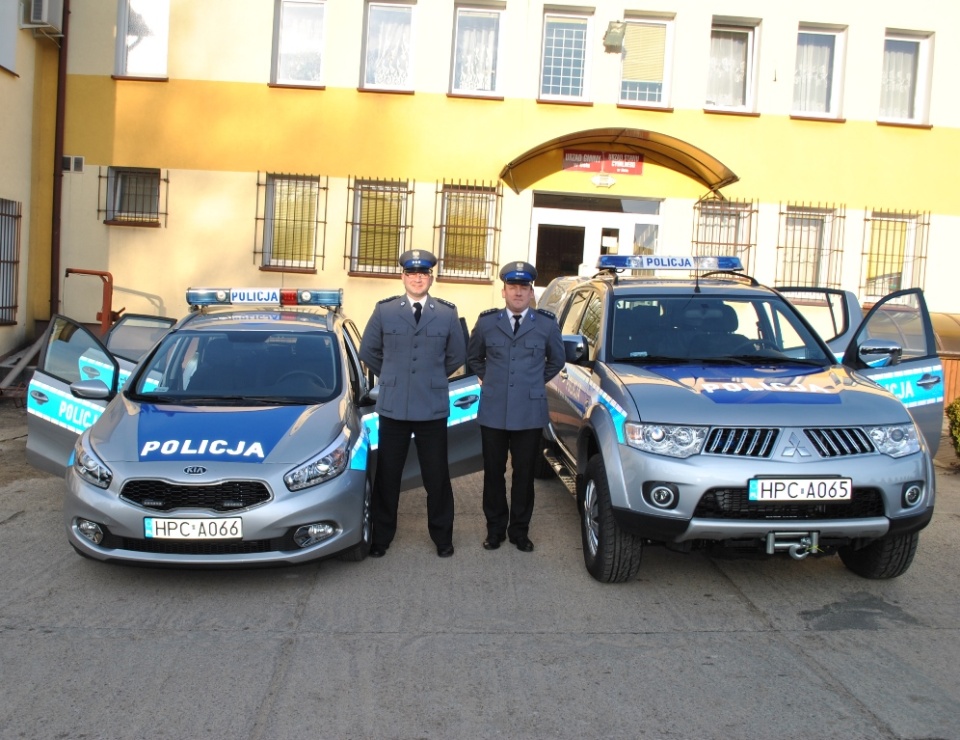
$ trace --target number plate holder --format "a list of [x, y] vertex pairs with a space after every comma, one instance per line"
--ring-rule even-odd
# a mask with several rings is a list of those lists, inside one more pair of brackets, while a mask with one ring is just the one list
[[202, 540], [225, 540], [242, 539], [242, 518], [238, 517], [226, 518], [166, 518], [144, 517], [144, 536], [149, 539]]

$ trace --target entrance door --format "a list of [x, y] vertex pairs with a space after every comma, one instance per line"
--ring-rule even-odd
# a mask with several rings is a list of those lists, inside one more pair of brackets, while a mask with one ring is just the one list
[[569, 194], [535, 193], [530, 243], [531, 261], [535, 264], [538, 274], [537, 286], [543, 288], [554, 278], [565, 275], [594, 274], [598, 256], [609, 253], [630, 254], [651, 254], [656, 252], [657, 239], [661, 217], [659, 213], [660, 201], [643, 199], [606, 196], [585, 196]]

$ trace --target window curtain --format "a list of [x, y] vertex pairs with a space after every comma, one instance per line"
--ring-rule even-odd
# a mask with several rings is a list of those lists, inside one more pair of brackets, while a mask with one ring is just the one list
[[324, 9], [323, 4], [308, 2], [283, 2], [281, 10], [277, 62], [277, 83], [321, 83]]
[[365, 72], [365, 84], [397, 88], [410, 88], [410, 38], [412, 10], [408, 7], [370, 6]]
[[725, 107], [742, 107], [746, 105], [749, 36], [747, 32], [723, 30], [713, 30], [711, 37], [711, 49], [707, 91], [707, 104]]
[[786, 221], [788, 248], [784, 267], [792, 273], [784, 277], [789, 281], [808, 286], [821, 286], [821, 267], [823, 259], [824, 218], [814, 216], [790, 216]]
[[915, 118], [915, 105], [917, 76], [919, 60], [919, 43], [913, 41], [886, 39], [884, 48], [880, 116], [884, 118], [911, 119]]
[[125, 35], [121, 38], [124, 45], [124, 62], [121, 74], [131, 76], [164, 77], [167, 73], [168, 35], [169, 31], [169, 0], [129, 0], [127, 6]]
[[814, 113], [829, 113], [833, 89], [833, 77], [836, 37], [832, 35], [822, 34], [800, 33], [798, 37], [793, 99], [793, 110]]
[[493, 92], [496, 88], [497, 50], [499, 16], [496, 14], [471, 11], [461, 11], [458, 17], [457, 38], [457, 54], [455, 70], [454, 89], [464, 91]]

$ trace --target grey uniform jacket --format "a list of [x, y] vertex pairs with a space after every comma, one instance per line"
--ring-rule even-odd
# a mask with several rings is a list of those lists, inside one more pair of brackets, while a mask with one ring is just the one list
[[560, 330], [553, 314], [543, 310], [529, 310], [516, 335], [507, 309], [491, 309], [480, 314], [470, 337], [468, 348], [468, 365], [483, 380], [478, 418], [479, 425], [506, 430], [532, 429], [545, 426], [549, 420], [545, 384], [560, 372], [564, 365], [564, 349]]
[[449, 417], [448, 376], [464, 364], [466, 359], [464, 335], [455, 304], [428, 296], [424, 299], [420, 323], [415, 322], [410, 302], [406, 294], [382, 300], [376, 305], [363, 333], [359, 356], [379, 377], [380, 386], [376, 406], [378, 413], [393, 419], [412, 421], [434, 420]]

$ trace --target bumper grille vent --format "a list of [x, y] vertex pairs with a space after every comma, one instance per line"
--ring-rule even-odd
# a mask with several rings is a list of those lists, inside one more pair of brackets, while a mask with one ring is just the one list
[[694, 518], [738, 520], [793, 521], [860, 519], [885, 516], [885, 508], [881, 491], [875, 488], [854, 488], [849, 502], [836, 502], [801, 504], [787, 503], [758, 503], [749, 501], [747, 488], [735, 489], [712, 489], [703, 495], [694, 512]]
[[234, 512], [260, 504], [270, 499], [270, 492], [263, 483], [248, 481], [228, 481], [212, 485], [188, 486], [153, 480], [134, 480], [126, 483], [121, 491], [121, 498], [138, 506], [159, 511], [170, 511], [180, 508], [198, 508], [221, 512]]

